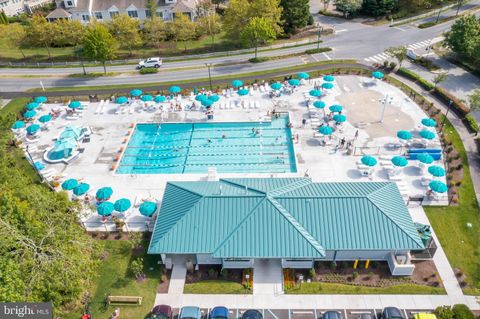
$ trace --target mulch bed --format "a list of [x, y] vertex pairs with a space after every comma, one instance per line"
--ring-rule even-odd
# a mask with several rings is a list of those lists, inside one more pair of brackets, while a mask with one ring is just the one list
[[311, 271], [307, 269], [294, 269], [296, 280], [298, 281], [299, 275], [302, 274], [305, 282], [309, 279], [314, 282], [323, 282], [336, 283], [353, 284], [362, 286], [377, 287], [385, 287], [403, 283], [409, 283], [437, 287], [442, 287], [442, 284], [433, 261], [419, 261], [417, 262], [411, 262], [415, 264], [414, 273], [410, 276], [406, 277], [392, 276], [386, 262], [371, 262], [369, 269], [364, 269], [364, 262], [360, 263], [357, 269], [353, 269], [353, 262], [338, 262], [335, 270], [331, 270], [331, 262], [315, 262], [315, 278], [311, 277]]
[[229, 269], [223, 272], [223, 276], [221, 272], [223, 266], [219, 265], [200, 265], [198, 270], [191, 272], [187, 272], [186, 279], [186, 284], [196, 283], [207, 280], [223, 280], [235, 282], [242, 284], [242, 269]]
[[167, 270], [162, 273], [159, 284], [157, 286], [157, 293], [168, 293], [169, 286], [171, 275], [171, 270]]

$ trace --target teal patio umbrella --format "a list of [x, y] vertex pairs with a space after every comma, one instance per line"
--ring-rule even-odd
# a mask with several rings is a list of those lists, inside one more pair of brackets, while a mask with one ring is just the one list
[[408, 160], [403, 156], [394, 156], [391, 160], [392, 164], [398, 167], [404, 167], [408, 165]]
[[323, 80], [327, 82], [333, 82], [334, 80], [334, 76], [330, 75], [327, 75], [323, 77]]
[[138, 97], [142, 95], [143, 94], [142, 90], [138, 89], [134, 89], [130, 91], [130, 96], [134, 97]]
[[326, 103], [324, 101], [320, 101], [318, 100], [314, 102], [313, 105], [315, 108], [322, 109], [326, 107]]
[[78, 101], [73, 101], [67, 106], [72, 109], [76, 109], [81, 107], [81, 103]]
[[38, 120], [40, 121], [38, 122], [45, 123], [46, 123], [52, 120], [52, 116], [50, 114], [47, 114], [40, 116]]
[[408, 140], [412, 139], [412, 133], [409, 131], [403, 130], [401, 130], [397, 132], [397, 137], [400, 139], [404, 140]]
[[369, 155], [365, 155], [367, 156], [363, 156], [361, 159], [362, 164], [366, 165], [367, 166], [372, 167], [376, 165], [377, 163], [377, 159]]
[[435, 138], [435, 134], [432, 131], [428, 130], [421, 130], [423, 131], [419, 131], [421, 132], [419, 133], [422, 138], [429, 140], [431, 140]]
[[40, 129], [41, 128], [40, 125], [36, 124], [32, 124], [26, 128], [27, 133], [29, 134], [33, 134], [37, 133]]
[[322, 94], [323, 93], [319, 90], [313, 89], [309, 91], [309, 94], [314, 97], [320, 97]]
[[26, 104], [25, 108], [28, 110], [33, 110], [39, 107], [39, 103], [35, 102], [31, 102], [27, 104]]
[[436, 120], [435, 120], [431, 118], [423, 118], [421, 121], [422, 125], [426, 126], [427, 127], [435, 127], [437, 124]]
[[447, 192], [448, 188], [446, 184], [437, 180], [432, 180], [429, 184], [429, 188], [433, 191], [437, 193], [443, 193]]
[[169, 92], [173, 94], [176, 94], [181, 92], [181, 88], [178, 86], [172, 86], [169, 88]]
[[346, 121], [346, 116], [342, 114], [336, 114], [333, 116], [333, 120], [338, 123], [342, 123]]
[[210, 100], [214, 102], [218, 102], [220, 99], [221, 98], [217, 95], [211, 95], [207, 98]]
[[301, 72], [297, 74], [297, 77], [300, 79], [307, 79], [311, 76], [307, 73], [305, 72]]
[[318, 131], [320, 131], [318, 132], [324, 135], [330, 135], [334, 132], [333, 131], [332, 127], [328, 126], [321, 126]]
[[276, 83], [273, 83], [269, 86], [274, 90], [280, 90], [282, 88], [282, 84], [278, 82], [274, 82]]
[[99, 189], [98, 189], [96, 193], [96, 198], [99, 200], [106, 200], [112, 196], [113, 192], [112, 188], [110, 187], [103, 187]]
[[291, 79], [288, 81], [289, 85], [294, 86], [298, 86], [300, 85], [300, 81], [297, 79]]
[[241, 96], [244, 96], [249, 94], [249, 90], [247, 89], [241, 89], [237, 91], [237, 94]]
[[73, 189], [73, 194], [77, 195], [75, 196], [80, 196], [85, 194], [86, 193], [87, 193], [90, 188], [90, 185], [86, 183], [81, 183]]
[[201, 101], [207, 99], [207, 96], [203, 94], [198, 94], [197, 96], [196, 94], [195, 100], [197, 101]]
[[45, 168], [45, 164], [41, 163], [43, 162], [38, 161], [37, 160], [34, 164], [35, 169], [39, 171], [43, 170]]
[[340, 112], [344, 109], [343, 108], [341, 105], [335, 104], [333, 106], [332, 104], [329, 108], [330, 111], [333, 112]]
[[128, 98], [125, 96], [120, 96], [116, 98], [116, 103], [119, 104], [124, 104], [128, 102]]
[[139, 210], [142, 215], [147, 217], [151, 217], [155, 212], [157, 208], [157, 204], [153, 202], [147, 201], [145, 201], [140, 205]]
[[166, 101], [166, 97], [162, 95], [157, 95], [156, 97], [155, 95], [154, 101], [157, 103], [161, 103]]
[[131, 206], [131, 202], [129, 199], [125, 198], [121, 198], [114, 203], [114, 209], [119, 212], [124, 212], [128, 210]]
[[65, 181], [61, 184], [62, 189], [65, 190], [72, 190], [76, 187], [77, 187], [79, 183], [78, 182], [76, 179], [69, 179]]
[[97, 210], [98, 214], [105, 217], [111, 215], [114, 209], [114, 205], [110, 202], [102, 202], [97, 206]]
[[150, 101], [154, 100], [153, 99], [152, 95], [150, 95], [146, 94], [148, 95], [143, 95], [141, 96], [141, 100], [145, 102]]
[[432, 175], [436, 177], [440, 177], [445, 176], [445, 169], [437, 165], [433, 165], [428, 167], [428, 172]]
[[322, 88], [327, 89], [332, 89], [334, 86], [334, 84], [330, 82], [327, 82], [322, 84]]
[[384, 74], [382, 72], [378, 71], [374, 71], [373, 73], [372, 71], [372, 76], [377, 79], [381, 79], [384, 78]]
[[43, 96], [39, 96], [34, 98], [34, 102], [39, 103], [45, 103], [47, 101], [47, 97]]
[[202, 106], [206, 107], [210, 107], [212, 106], [214, 102], [213, 101], [209, 99], [206, 99], [201, 101]]
[[430, 154], [426, 153], [422, 153], [418, 155], [417, 158], [420, 162], [425, 164], [429, 164], [433, 163], [434, 159]]
[[234, 88], [237, 88], [243, 86], [243, 82], [241, 80], [235, 79], [237, 80], [233, 80], [231, 84]]
[[29, 119], [30, 119], [36, 116], [37, 114], [38, 113], [34, 110], [30, 110], [30, 111], [25, 112], [23, 115], [24, 118]]
[[23, 121], [17, 121], [12, 125], [12, 129], [17, 129], [24, 128], [25, 126], [25, 122]]

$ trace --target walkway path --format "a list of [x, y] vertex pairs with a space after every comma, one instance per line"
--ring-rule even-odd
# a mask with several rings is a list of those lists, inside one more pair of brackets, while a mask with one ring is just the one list
[[183, 294], [187, 269], [186, 266], [186, 261], [179, 256], [175, 256], [177, 259], [172, 260], [173, 266], [169, 285], [168, 294], [171, 295], [179, 295]]
[[[470, 133], [459, 117], [453, 112], [449, 112], [447, 117], [459, 134], [465, 147], [468, 159], [471, 177], [472, 179], [477, 200], [480, 204], [480, 157], [474, 140], [474, 136]], [[447, 110], [447, 106], [429, 92], [425, 90], [417, 84], [409, 80], [394, 74], [392, 76], [406, 84], [421, 94], [436, 107], [438, 108], [445, 114]]]
[[283, 293], [282, 275], [282, 271], [281, 260], [277, 259], [256, 259], [254, 266], [254, 274], [253, 295], [277, 295]]

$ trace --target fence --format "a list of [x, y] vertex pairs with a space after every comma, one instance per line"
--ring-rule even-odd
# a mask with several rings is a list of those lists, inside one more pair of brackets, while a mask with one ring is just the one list
[[[83, 227], [84, 227], [86, 231], [95, 232], [114, 232], [118, 231], [116, 224], [112, 221], [103, 222], [99, 221], [95, 222], [83, 221], [81, 223]], [[142, 232], [146, 231], [150, 232], [153, 231], [155, 221], [151, 220], [149, 221], [140, 222], [136, 221], [134, 222], [124, 221], [124, 225], [121, 231], [132, 232]]]

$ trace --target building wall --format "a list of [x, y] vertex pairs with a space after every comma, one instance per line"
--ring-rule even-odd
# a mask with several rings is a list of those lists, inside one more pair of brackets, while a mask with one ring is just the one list
[[0, 0], [0, 10], [3, 10], [7, 16], [12, 16], [25, 12], [25, 5], [24, 0]]
[[202, 265], [213, 264], [222, 264], [222, 259], [220, 258], [213, 258], [211, 254], [196, 254], [196, 259], [197, 263]]

